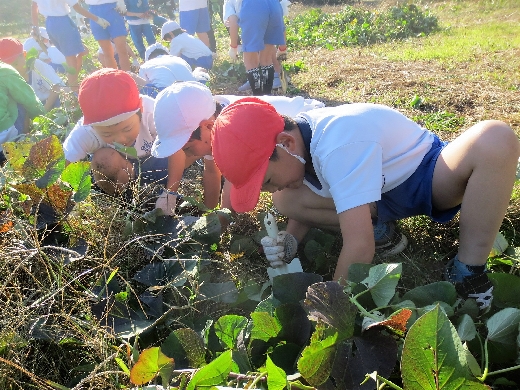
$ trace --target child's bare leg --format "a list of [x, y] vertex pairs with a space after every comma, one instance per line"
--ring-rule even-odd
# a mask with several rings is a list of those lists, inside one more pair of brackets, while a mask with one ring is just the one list
[[119, 63], [122, 71], [129, 71], [131, 70], [131, 66], [127, 49], [127, 45], [126, 38], [125, 36], [121, 36], [113, 39], [114, 43], [116, 47], [116, 50], [119, 55]]
[[69, 56], [65, 57], [67, 65], [71, 69], [67, 69], [67, 76], [68, 84], [71, 89], [76, 92], [79, 90], [78, 79], [78, 75], [79, 71], [78, 66], [76, 54], [71, 56]]
[[[102, 50], [103, 54], [99, 55], [100, 61], [104, 67], [109, 68], [118, 69], [117, 63], [115, 59], [114, 52], [114, 50], [110, 41], [111, 40], [99, 40], [98, 43]], [[103, 60], [100, 59], [103, 58]]]
[[130, 181], [135, 177], [135, 174], [131, 162], [115, 150], [111, 148], [106, 147], [100, 149], [94, 153], [91, 164], [91, 167], [96, 184], [106, 193], [112, 195], [116, 195], [122, 192]]
[[508, 125], [499, 121], [484, 121], [470, 128], [447, 146], [441, 153], [436, 165], [433, 178], [433, 203], [435, 207], [442, 210], [461, 204], [460, 219], [460, 240], [458, 258], [460, 262], [472, 266], [485, 264], [497, 233], [501, 225], [511, 196], [520, 149], [520, 145], [517, 137]]
[[210, 44], [209, 36], [207, 32], [202, 33], [198, 33], [198, 31], [196, 34], [197, 36], [206, 46], [211, 47]]

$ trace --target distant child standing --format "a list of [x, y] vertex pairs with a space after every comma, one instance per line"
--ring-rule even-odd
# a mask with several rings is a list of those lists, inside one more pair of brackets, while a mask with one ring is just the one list
[[164, 41], [170, 41], [170, 55], [179, 56], [189, 63], [192, 68], [201, 67], [207, 70], [211, 70], [213, 63], [213, 54], [209, 48], [200, 40], [191, 35], [181, 28], [177, 22], [173, 21], [168, 21], [161, 27], [161, 35]]
[[65, 56], [67, 65], [75, 72], [67, 72], [69, 86], [76, 91], [78, 87], [78, 75], [82, 66], [82, 57], [88, 53], [82, 42], [78, 28], [70, 18], [69, 15], [71, 6], [78, 13], [90, 19], [98, 28], [103, 29], [107, 28], [110, 24], [106, 20], [87, 11], [78, 3], [78, 0], [33, 0], [31, 11], [33, 36], [39, 38], [40, 36], [38, 17], [39, 12], [46, 18], [46, 31], [50, 39], [53, 43]]
[[151, 14], [149, 13], [150, 9], [148, 2], [148, 0], [125, 0], [127, 10], [125, 18], [128, 24], [132, 40], [142, 60], [144, 60], [146, 48], [144, 44], [143, 37], [145, 38], [149, 46], [155, 44], [156, 40], [150, 21]]
[[119, 55], [119, 64], [121, 69], [125, 71], [131, 71], [130, 59], [127, 53], [126, 42], [127, 32], [124, 19], [122, 15], [126, 13], [126, 6], [124, 0], [117, 0], [117, 2], [113, 0], [85, 0], [85, 3], [89, 5], [89, 12], [108, 21], [108, 25], [104, 27], [96, 23], [90, 23], [91, 30], [94, 37], [102, 49], [107, 61], [107, 66], [116, 69], [118, 68], [114, 54], [114, 50], [111, 44], [113, 42]]
[[179, 0], [179, 15], [180, 25], [186, 32], [192, 36], [196, 34], [199, 39], [208, 47], [210, 47], [210, 42], [208, 33], [211, 29], [211, 23], [208, 5], [208, 0]]

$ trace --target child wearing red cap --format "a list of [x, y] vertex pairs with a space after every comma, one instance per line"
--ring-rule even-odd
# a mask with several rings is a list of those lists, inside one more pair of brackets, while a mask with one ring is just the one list
[[69, 86], [76, 91], [78, 87], [78, 75], [82, 66], [82, 57], [89, 53], [83, 44], [81, 38], [80, 33], [77, 27], [72, 21], [69, 16], [71, 6], [76, 12], [85, 17], [90, 19], [103, 28], [109, 27], [109, 23], [102, 18], [94, 15], [83, 8], [78, 2], [78, 0], [33, 0], [32, 3], [31, 13], [33, 26], [33, 35], [39, 39], [40, 37], [40, 31], [38, 27], [38, 14], [41, 13], [45, 18], [46, 32], [53, 43], [65, 56], [67, 65], [74, 71], [67, 74]]
[[0, 40], [0, 164], [6, 161], [2, 149], [2, 144], [16, 138], [21, 133], [28, 131], [28, 120], [43, 114], [43, 106], [36, 96], [34, 91], [27, 83], [17, 70], [8, 64], [12, 59], [18, 57], [21, 43], [13, 38], [4, 38]]
[[[184, 153], [174, 153], [167, 158], [154, 158], [149, 155], [156, 136], [153, 113], [154, 100], [146, 96], [140, 96], [135, 82], [129, 74], [120, 70], [106, 68], [96, 71], [82, 81], [79, 92], [79, 103], [84, 115], [67, 137], [63, 145], [66, 161], [75, 162], [91, 156], [91, 167], [96, 184], [106, 193], [115, 195], [123, 192], [131, 181], [138, 178], [142, 185], [154, 185], [167, 189], [161, 199], [167, 198], [171, 204], [161, 205], [165, 214], [171, 214], [175, 205], [176, 195], [168, 196], [177, 190], [180, 183], [169, 178], [182, 176], [184, 159], [178, 160]], [[135, 148], [137, 158], [124, 155], [115, 150], [116, 143], [123, 147]]]
[[16, 69], [32, 88], [38, 98], [44, 105], [45, 111], [49, 111], [53, 108], [60, 106], [59, 96], [58, 91], [65, 86], [63, 80], [59, 77], [54, 69], [48, 64], [36, 58], [28, 69], [25, 59], [25, 54], [22, 43], [14, 38], [2, 38], [0, 41], [0, 52], [9, 53], [0, 58], [4, 62], [9, 64]]
[[[218, 117], [213, 127], [212, 149], [215, 162], [222, 173], [232, 184], [231, 201], [235, 210], [245, 212], [254, 209], [261, 191], [273, 192], [273, 201], [278, 210], [289, 219], [286, 230], [300, 242], [311, 226], [339, 229], [344, 240], [333, 279], [344, 284], [351, 263], [371, 263], [375, 251], [373, 220], [391, 221], [416, 215], [427, 215], [437, 222], [448, 222], [460, 211], [459, 252], [446, 266], [445, 278], [455, 284], [456, 291], [464, 298], [474, 298], [482, 310], [491, 305], [493, 287], [486, 273], [486, 261], [505, 214], [512, 191], [520, 149], [519, 139], [506, 123], [491, 120], [480, 122], [449, 143], [441, 142], [437, 136], [389, 107], [375, 104], [358, 103], [314, 110], [301, 114], [293, 119], [279, 115], [272, 106], [262, 101], [250, 98], [230, 105]], [[284, 243], [263, 242], [270, 249], [276, 249], [280, 259], [292, 260], [294, 252], [286, 258]]]

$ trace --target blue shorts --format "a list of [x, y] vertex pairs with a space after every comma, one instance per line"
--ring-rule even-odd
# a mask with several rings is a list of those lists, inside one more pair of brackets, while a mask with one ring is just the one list
[[160, 92], [166, 87], [158, 87], [153, 84], [149, 83], [144, 86], [139, 90], [140, 94], [148, 96], [155, 99], [159, 92]]
[[283, 12], [279, 0], [243, 0], [239, 18], [239, 25], [242, 31], [242, 48], [244, 52], [257, 52], [263, 50], [265, 44], [276, 45], [285, 45]]
[[208, 32], [211, 28], [209, 13], [209, 11], [207, 7], [203, 8], [188, 11], [181, 11], [179, 14], [179, 19], [181, 28], [185, 30], [191, 35], [195, 35], [195, 33], [204, 33]]
[[434, 221], [442, 223], [448, 222], [457, 214], [460, 209], [460, 205], [447, 210], [439, 210], [434, 208], [432, 204], [432, 182], [435, 166], [440, 153], [447, 144], [436, 136], [430, 150], [425, 156], [415, 172], [404, 182], [392, 190], [382, 194], [381, 200], [376, 202], [377, 208], [378, 219], [383, 222], [391, 220], [398, 220], [412, 216], [423, 215], [431, 217]]
[[79, 30], [69, 16], [48, 16], [46, 19], [46, 28], [49, 38], [56, 47], [62, 52], [65, 57], [75, 56], [82, 53], [86, 50], [82, 42]]
[[97, 5], [89, 5], [89, 12], [106, 20], [111, 24], [105, 30], [98, 24], [92, 20], [90, 20], [90, 26], [93, 36], [97, 41], [104, 40], [108, 40], [122, 36], [126, 36], [127, 32], [123, 16], [116, 10], [116, 2], [112, 3], [108, 3]]
[[63, 73], [63, 74], [67, 73], [66, 70], [62, 64], [60, 64], [52, 63], [52, 62], [48, 64], [58, 73]]
[[143, 157], [137, 160], [133, 159], [131, 160], [137, 180], [139, 180], [140, 186], [157, 185], [166, 186], [168, 175], [168, 158], [158, 158], [151, 156]]
[[203, 56], [196, 59], [192, 58], [186, 56], [181, 54], [180, 57], [186, 61], [192, 68], [201, 67], [207, 70], [211, 70], [213, 65], [213, 56], [209, 55], [207, 56]]

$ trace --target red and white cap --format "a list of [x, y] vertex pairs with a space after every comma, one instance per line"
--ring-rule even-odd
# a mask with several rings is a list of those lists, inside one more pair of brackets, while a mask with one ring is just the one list
[[23, 46], [21, 42], [14, 38], [9, 37], [7, 38], [0, 38], [0, 61], [10, 64], [14, 62], [18, 56], [24, 52]]
[[84, 117], [84, 125], [109, 126], [119, 123], [129, 118], [141, 108], [141, 100], [138, 88], [132, 77], [127, 73], [120, 70], [109, 68], [104, 68], [94, 72], [84, 79], [80, 86], [78, 98]]

